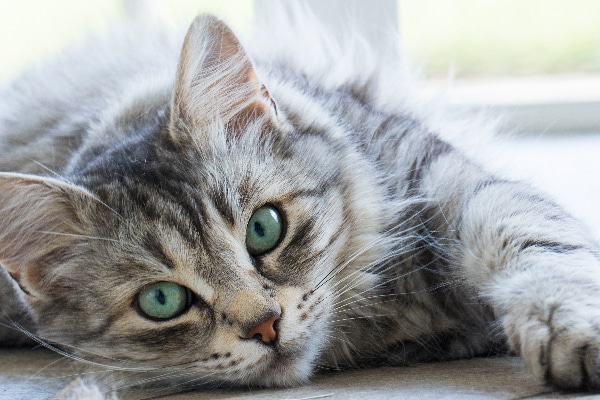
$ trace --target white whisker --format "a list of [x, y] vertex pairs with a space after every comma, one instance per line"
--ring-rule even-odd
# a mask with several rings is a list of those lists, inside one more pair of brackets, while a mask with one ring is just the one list
[[93, 361], [71, 354], [48, 343], [39, 338], [35, 335], [31, 333], [26, 329], [16, 322], [12, 321], [13, 325], [28, 337], [44, 347], [49, 349], [58, 354], [70, 359], [89, 365], [113, 370], [122, 371], [148, 371], [153, 370], [149, 368], [135, 367], [127, 367], [115, 366]]
[[45, 231], [38, 231], [39, 233], [48, 234], [59, 236], [72, 237], [76, 238], [89, 239], [95, 240], [108, 241], [117, 243], [121, 243], [120, 241], [115, 239], [98, 237], [85, 235], [75, 234], [57, 232]]

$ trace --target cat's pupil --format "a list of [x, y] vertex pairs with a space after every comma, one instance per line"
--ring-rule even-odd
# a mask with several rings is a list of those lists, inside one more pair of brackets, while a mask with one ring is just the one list
[[166, 298], [162, 290], [157, 290], [155, 295], [156, 299], [161, 305], [165, 305], [166, 301]]
[[258, 236], [264, 237], [265, 235], [265, 231], [263, 226], [259, 222], [255, 222], [254, 224], [254, 228], [255, 232]]

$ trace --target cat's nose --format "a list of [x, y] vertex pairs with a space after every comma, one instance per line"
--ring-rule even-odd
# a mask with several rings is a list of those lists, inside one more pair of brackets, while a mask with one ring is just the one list
[[271, 316], [261, 322], [249, 330], [245, 338], [250, 339], [255, 338], [261, 341], [265, 344], [270, 344], [274, 343], [277, 339], [277, 333], [275, 324], [280, 318], [280, 314], [278, 313]]

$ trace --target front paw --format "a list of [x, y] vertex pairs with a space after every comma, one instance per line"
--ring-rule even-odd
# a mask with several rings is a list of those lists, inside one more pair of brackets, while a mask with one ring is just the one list
[[600, 306], [587, 303], [570, 305], [548, 303], [529, 308], [525, 307], [517, 311], [508, 312], [503, 321], [504, 327], [511, 348], [523, 358], [527, 366], [534, 374], [548, 383], [562, 389], [600, 391]]

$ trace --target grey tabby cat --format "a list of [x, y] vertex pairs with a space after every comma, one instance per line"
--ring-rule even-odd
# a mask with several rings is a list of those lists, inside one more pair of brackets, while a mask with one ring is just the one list
[[304, 383], [316, 369], [392, 365], [484, 355], [510, 350], [520, 354], [533, 374], [560, 388], [600, 390], [600, 262], [598, 248], [588, 232], [565, 211], [524, 184], [492, 176], [435, 133], [401, 100], [389, 100], [377, 69], [339, 78], [335, 63], [327, 71], [305, 68], [284, 52], [252, 60], [229, 28], [215, 17], [201, 16], [194, 21], [181, 48], [167, 40], [123, 39], [114, 52], [110, 46], [64, 56], [58, 63], [24, 75], [3, 91], [0, 104], [0, 246], [4, 345], [23, 342], [21, 333], [116, 374], [99, 383], [107, 390], [127, 395], [135, 385], [182, 388], [201, 384], [283, 386]]

